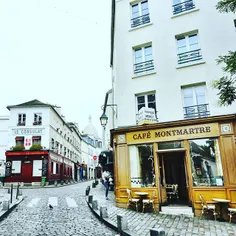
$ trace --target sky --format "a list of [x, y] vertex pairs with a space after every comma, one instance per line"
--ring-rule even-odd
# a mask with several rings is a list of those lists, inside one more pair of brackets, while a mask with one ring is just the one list
[[43, 102], [61, 106], [62, 113], [68, 122], [77, 122], [81, 132], [88, 123], [88, 118], [91, 114], [93, 124], [101, 135], [102, 130], [99, 119], [102, 113], [101, 107], [104, 102], [106, 92], [111, 88], [111, 70], [109, 66], [110, 46], [110, 28], [111, 0], [88, 0], [84, 1], [80, 0], [0, 0], [0, 79], [1, 83], [0, 106], [0, 116], [9, 115], [9, 111], [5, 107], [9, 105], [14, 105], [37, 99]]

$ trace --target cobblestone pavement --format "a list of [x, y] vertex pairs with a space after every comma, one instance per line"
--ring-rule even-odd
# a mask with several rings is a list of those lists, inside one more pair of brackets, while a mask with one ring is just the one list
[[200, 236], [236, 236], [236, 224], [232, 223], [215, 221], [213, 220], [205, 220], [198, 217], [191, 217], [171, 215], [158, 214], [148, 213], [143, 213], [137, 212], [131, 209], [125, 209], [119, 208], [115, 206], [115, 201], [114, 192], [109, 191], [109, 200], [105, 200], [105, 191], [104, 187], [101, 183], [95, 188], [91, 188], [90, 194], [93, 195], [93, 199], [98, 201], [98, 206], [107, 206], [109, 218], [111, 220], [117, 225], [117, 214], [122, 214], [127, 216], [128, 220], [128, 227], [130, 231], [134, 232], [135, 235], [140, 236], [150, 236], [150, 228], [163, 228], [168, 235], [177, 236], [177, 235], [184, 236], [193, 236], [191, 235]]
[[[95, 217], [89, 209], [85, 200], [85, 189], [91, 182], [84, 182], [73, 185], [57, 188], [24, 189], [23, 188], [24, 201], [13, 210], [10, 215], [0, 222], [0, 236], [38, 236], [42, 235], [57, 236], [55, 235], [64, 236], [115, 236], [117, 233], [108, 228]], [[49, 202], [54, 207], [51, 211], [48, 206]]]

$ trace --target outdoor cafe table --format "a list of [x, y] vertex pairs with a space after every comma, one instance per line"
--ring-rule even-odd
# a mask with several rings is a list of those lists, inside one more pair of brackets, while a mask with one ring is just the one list
[[218, 203], [219, 203], [220, 211], [220, 216], [218, 220], [221, 221], [225, 221], [225, 219], [223, 217], [223, 210], [222, 212], [223, 204], [231, 203], [230, 202], [230, 200], [217, 198], [212, 198], [212, 200]]
[[134, 193], [140, 197], [141, 206], [141, 210], [142, 210], [143, 204], [142, 200], [146, 198], [147, 197], [149, 193], [147, 192], [136, 192]]

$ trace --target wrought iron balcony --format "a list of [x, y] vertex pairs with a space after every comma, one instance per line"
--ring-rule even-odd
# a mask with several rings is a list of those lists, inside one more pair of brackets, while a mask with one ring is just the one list
[[195, 61], [203, 59], [202, 58], [201, 49], [196, 49], [198, 50], [194, 50], [183, 53], [178, 54], [178, 64], [181, 64]]
[[150, 23], [150, 18], [149, 14], [144, 14], [146, 15], [142, 15], [142, 16], [131, 19], [131, 28], [134, 28], [139, 26], [142, 25], [149, 23]]
[[173, 5], [173, 13], [174, 15], [187, 11], [191, 10], [195, 8], [195, 4], [194, 4], [193, 0], [187, 0], [187, 1]]
[[138, 74], [146, 72], [153, 71], [154, 69], [154, 65], [153, 60], [148, 60], [150, 61], [147, 61], [139, 63], [134, 64], [134, 74]]
[[202, 104], [200, 105], [190, 106], [182, 108], [184, 109], [184, 117], [185, 119], [198, 118], [206, 117], [210, 115], [209, 106], [209, 104]]

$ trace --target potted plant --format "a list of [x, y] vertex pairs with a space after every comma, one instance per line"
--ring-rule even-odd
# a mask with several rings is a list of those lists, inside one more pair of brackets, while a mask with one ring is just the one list
[[35, 144], [31, 146], [30, 149], [32, 151], [37, 151], [42, 149], [42, 146], [39, 144]]
[[13, 147], [12, 150], [15, 151], [21, 151], [25, 149], [26, 148], [22, 145], [17, 145]]

